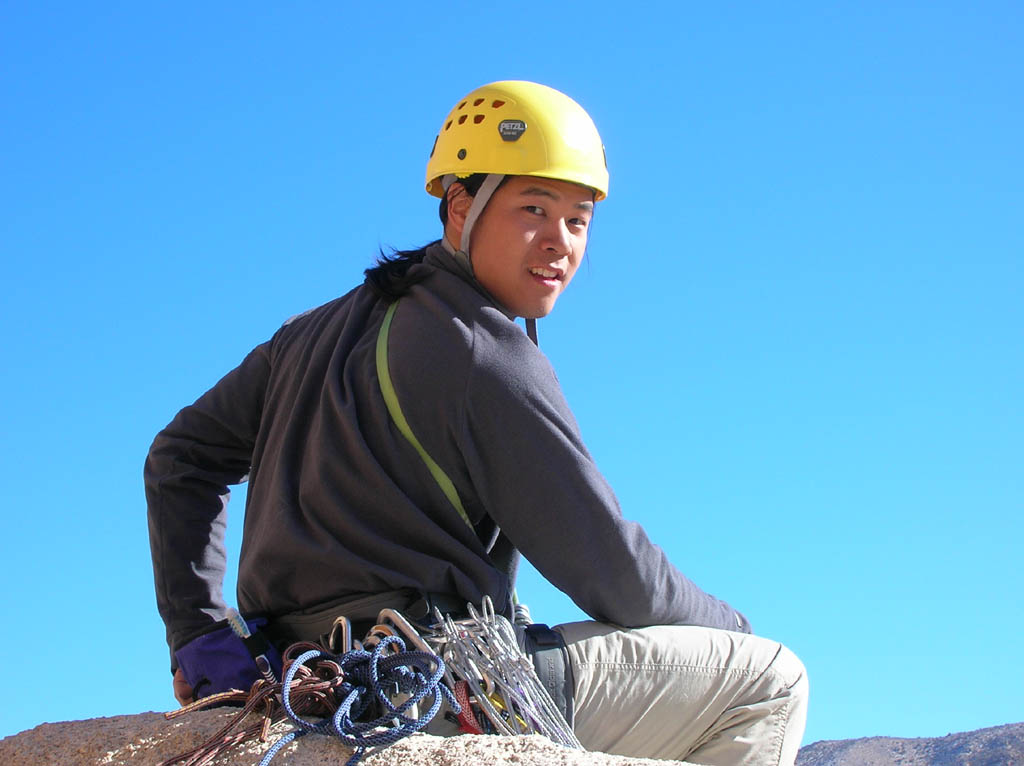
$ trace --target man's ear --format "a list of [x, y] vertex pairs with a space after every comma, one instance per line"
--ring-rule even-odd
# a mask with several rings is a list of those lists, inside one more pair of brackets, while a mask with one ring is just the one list
[[450, 242], [456, 247], [458, 247], [469, 210], [472, 204], [473, 199], [459, 182], [454, 182], [448, 190], [446, 197], [448, 222], [446, 228], [446, 233]]

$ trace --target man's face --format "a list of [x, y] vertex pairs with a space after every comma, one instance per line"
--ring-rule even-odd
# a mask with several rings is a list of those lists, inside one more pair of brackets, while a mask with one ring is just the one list
[[531, 318], [546, 316], [574, 275], [584, 254], [589, 226], [593, 213], [593, 193], [590, 189], [568, 182], [523, 176], [510, 177], [492, 197], [472, 230], [469, 252], [476, 278], [502, 305], [517, 316]]

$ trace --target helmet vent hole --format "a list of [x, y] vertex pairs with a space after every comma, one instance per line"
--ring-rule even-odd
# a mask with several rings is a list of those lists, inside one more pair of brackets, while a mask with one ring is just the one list
[[467, 152], [465, 148], [461, 148], [457, 153], [458, 159], [462, 160], [466, 158], [467, 154]]
[[458, 124], [461, 125], [465, 123], [467, 119], [467, 115], [463, 114], [465, 115], [461, 115], [458, 119]]
[[473, 105], [475, 106], [479, 106], [484, 100], [484, 98], [478, 98], [474, 100]]
[[499, 100], [497, 99], [492, 102], [491, 107], [495, 109], [499, 108], [505, 104], [505, 101]]
[[478, 114], [474, 116], [473, 120], [474, 124], [479, 124], [484, 121], [485, 118], [483, 114]]
[[445, 131], [449, 130], [451, 126], [453, 121], [451, 120], [449, 120], [446, 124], [444, 129]]
[[459, 110], [463, 109], [466, 105], [467, 102], [465, 100], [458, 105], [457, 110]]

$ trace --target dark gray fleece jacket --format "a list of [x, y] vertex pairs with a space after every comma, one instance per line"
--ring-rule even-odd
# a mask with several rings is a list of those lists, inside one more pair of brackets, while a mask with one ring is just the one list
[[475, 529], [466, 525], [390, 417], [378, 384], [374, 347], [387, 305], [366, 286], [291, 320], [192, 405], [183, 409], [155, 439], [144, 469], [158, 606], [173, 651], [223, 618], [224, 535], [228, 486], [249, 480], [238, 582], [238, 605], [244, 614], [274, 617], [357, 596], [401, 589], [450, 594], [477, 604], [488, 594], [497, 606], [506, 603], [510, 584], [487, 556], [498, 526], [535, 567], [594, 619], [629, 626], [687, 623], [749, 632], [749, 622], [727, 604], [707, 594], [681, 574], [635, 522], [624, 520], [614, 495], [588, 453], [547, 358], [448, 252], [434, 243], [414, 272], [424, 278], [399, 303], [390, 333], [388, 362], [399, 401], [414, 434], [453, 482]]

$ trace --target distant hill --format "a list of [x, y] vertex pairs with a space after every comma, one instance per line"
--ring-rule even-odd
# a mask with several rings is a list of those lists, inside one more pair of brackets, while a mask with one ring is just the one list
[[801, 748], [797, 760], [797, 766], [1024, 766], [1024, 722], [933, 738], [907, 738], [875, 737], [847, 740], [817, 742]]

